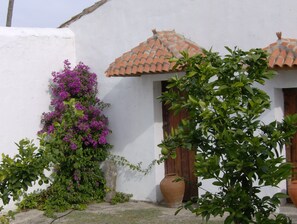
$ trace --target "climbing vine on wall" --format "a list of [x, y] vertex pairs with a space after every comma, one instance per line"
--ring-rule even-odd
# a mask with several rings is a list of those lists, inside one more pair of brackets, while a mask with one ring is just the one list
[[[97, 200], [102, 200], [106, 192], [103, 174], [100, 168], [100, 163], [107, 158], [111, 145], [107, 143], [107, 137], [110, 132], [108, 128], [108, 118], [103, 114], [103, 110], [107, 105], [97, 98], [98, 91], [96, 74], [90, 72], [89, 67], [80, 63], [72, 69], [69, 62], [66, 59], [62, 72], [53, 72], [53, 79], [50, 85], [50, 91], [52, 98], [50, 107], [51, 111], [43, 114], [41, 122], [42, 128], [38, 133], [39, 147], [36, 147], [33, 142], [26, 139], [21, 140], [18, 146], [19, 153], [12, 158], [7, 155], [2, 155], [2, 162], [0, 166], [0, 188], [1, 198], [4, 204], [7, 204], [11, 198], [18, 199], [22, 191], [26, 191], [31, 184], [37, 181], [41, 184], [50, 182], [50, 186], [45, 190], [39, 193], [36, 197], [39, 198], [37, 207], [45, 210], [49, 213], [56, 211], [62, 211], [71, 208], [79, 208], [83, 204]], [[49, 178], [44, 175], [44, 169], [51, 169], [52, 173]]]
[[107, 142], [106, 138], [110, 131], [107, 126], [109, 121], [104, 115], [102, 111], [107, 105], [98, 99], [97, 80], [96, 74], [90, 72], [89, 67], [80, 62], [73, 70], [69, 62], [65, 60], [63, 72], [53, 72], [53, 81], [50, 86], [50, 90], [52, 95], [51, 106], [54, 110], [43, 114], [42, 121], [43, 129], [38, 133], [41, 139], [40, 144], [44, 148], [46, 153], [54, 167], [52, 178], [52, 183], [48, 190], [51, 195], [46, 202], [46, 206], [52, 207], [56, 211], [62, 204], [64, 209], [68, 208], [75, 204], [86, 203], [93, 200], [101, 200], [105, 193], [105, 181], [100, 167], [100, 163], [105, 160], [111, 147]]

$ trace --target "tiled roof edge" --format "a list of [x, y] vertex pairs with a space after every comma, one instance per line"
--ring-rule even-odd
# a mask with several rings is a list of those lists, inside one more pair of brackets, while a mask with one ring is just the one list
[[152, 36], [159, 40], [163, 47], [167, 49], [169, 53], [171, 53], [173, 57], [179, 58], [183, 55], [179, 54], [182, 52], [176, 52], [172, 49], [165, 43], [164, 43], [162, 39], [159, 35], [160, 32], [169, 32], [173, 33], [183, 41], [187, 43], [190, 47], [194, 48], [199, 49], [198, 52], [202, 52], [201, 51], [202, 48], [194, 42], [187, 38], [183, 35], [178, 33], [176, 33], [175, 29], [167, 31], [156, 31], [156, 29], [153, 29], [152, 31], [154, 35]]
[[[173, 56], [171, 57], [176, 57], [172, 51], [169, 47], [169, 46], [166, 45], [162, 40], [159, 35], [160, 30], [159, 32], [155, 31], [157, 30], [155, 29], [152, 30], [153, 34], [153, 38], [157, 38], [160, 42], [163, 47]], [[168, 32], [172, 32], [176, 34], [178, 34], [174, 31], [176, 30], [173, 30], [169, 31], [165, 31]]]
[[[115, 61], [111, 63], [105, 73], [106, 77], [123, 77], [140, 76], [146, 74], [155, 74], [176, 72], [180, 72], [181, 70], [177, 68], [173, 69], [174, 63], [170, 63], [168, 60], [171, 56], [179, 58], [182, 56], [180, 52], [185, 50], [186, 51], [188, 50], [190, 55], [198, 54], [202, 52], [201, 47], [194, 42], [182, 35], [175, 32], [175, 30], [163, 31], [156, 31], [156, 29], [152, 29], [153, 36], [148, 38], [147, 40], [141, 43], [136, 47], [129, 51], [124, 53], [123, 55], [115, 59]], [[150, 54], [145, 57], [143, 52], [149, 50]], [[140, 61], [145, 60], [139, 64]]]
[[69, 20], [60, 25], [58, 28], [63, 28], [67, 27], [74, 22], [78, 20], [82, 17], [86, 15], [91, 13], [104, 4], [108, 1], [110, 0], [102, 0], [98, 2], [97, 2], [91, 6], [87, 8], [86, 8], [80, 13], [74, 16]]
[[263, 48], [269, 55], [268, 58], [268, 64], [269, 68], [278, 70], [281, 69], [296, 69], [297, 65], [297, 39], [286, 38], [282, 38], [282, 32], [277, 32], [276, 34], [278, 39], [277, 40], [277, 41], [270, 44], [267, 47]]

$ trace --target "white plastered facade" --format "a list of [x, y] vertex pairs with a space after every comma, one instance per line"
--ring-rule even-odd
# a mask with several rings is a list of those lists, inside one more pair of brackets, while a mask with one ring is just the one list
[[[237, 46], [245, 50], [256, 47], [263, 48], [276, 40], [275, 32], [282, 31], [284, 37], [297, 38], [297, 31], [294, 23], [289, 21], [296, 21], [297, 17], [295, 11], [297, 4], [295, 0], [286, 0], [281, 2], [276, 0], [265, 0], [261, 1], [253, 0], [227, 0], [223, 2], [219, 0], [211, 0], [207, 1], [199, 0], [110, 0], [93, 12], [84, 16], [70, 24], [67, 29], [16, 29], [0, 28], [0, 92], [2, 97], [2, 103], [0, 120], [3, 128], [0, 132], [0, 151], [12, 154], [16, 152], [13, 143], [24, 137], [35, 138], [35, 134], [39, 129], [40, 115], [48, 109], [49, 101], [48, 86], [51, 72], [62, 69], [63, 60], [68, 59], [72, 62], [84, 62], [98, 75], [99, 91], [99, 96], [104, 102], [112, 104], [106, 111], [112, 132], [109, 141], [113, 146], [112, 152], [124, 156], [132, 163], [142, 162], [144, 168], [152, 161], [159, 158], [160, 150], [157, 146], [163, 138], [162, 123], [162, 106], [157, 98], [161, 93], [161, 81], [166, 80], [175, 74], [160, 74], [144, 75], [140, 77], [106, 77], [104, 73], [110, 63], [125, 52], [130, 50], [151, 36], [154, 28], [158, 30], [174, 30], [203, 47], [225, 54], [224, 46], [233, 47]], [[120, 168], [117, 183], [117, 190], [133, 194], [133, 199], [157, 202], [162, 199], [158, 186], [164, 175], [164, 165], [157, 165], [147, 176]], [[266, 122], [283, 118], [283, 103], [282, 88], [297, 87], [296, 71], [292, 70], [288, 71], [279, 70], [279, 74], [263, 88], [267, 91], [271, 98], [272, 104], [271, 110], [266, 112], [262, 118]], [[265, 193], [270, 194], [280, 191], [285, 191], [286, 185], [284, 181], [278, 189], [269, 188]], [[211, 189], [209, 182], [204, 182], [204, 188]]]

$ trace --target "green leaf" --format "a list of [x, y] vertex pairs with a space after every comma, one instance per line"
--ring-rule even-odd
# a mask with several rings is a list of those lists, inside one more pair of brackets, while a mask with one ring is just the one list
[[253, 61], [257, 61], [261, 56], [260, 54], [255, 54], [257, 55], [251, 55], [251, 56], [253, 60]]
[[281, 198], [286, 198], [290, 197], [286, 194], [282, 193], [278, 193], [274, 194], [274, 197]]
[[190, 95], [188, 97], [191, 103], [196, 104], [198, 104], [198, 101], [194, 96]]
[[232, 54], [233, 52], [234, 51], [230, 48], [226, 46], [224, 47], [226, 48], [228, 52]]
[[194, 76], [198, 73], [196, 71], [192, 71], [188, 73], [187, 72], [187, 77], [189, 77], [189, 78]]
[[168, 89], [170, 89], [175, 87], [176, 85], [177, 87], [177, 83], [176, 82], [172, 82], [165, 87]]
[[200, 100], [199, 99], [198, 105], [199, 103], [200, 107], [204, 109], [206, 107], [206, 103], [204, 101]]
[[177, 156], [176, 152], [174, 152], [170, 154], [170, 156], [172, 159], [176, 159], [177, 157]]
[[224, 184], [222, 182], [218, 181], [214, 181], [212, 184], [216, 186], [224, 186]]
[[234, 87], [243, 87], [244, 85], [245, 84], [241, 82], [237, 82], [232, 85]]
[[250, 94], [254, 95], [254, 93], [253, 89], [249, 86], [245, 86], [245, 88]]
[[233, 217], [235, 216], [230, 215], [225, 219], [224, 224], [232, 224], [233, 220]]

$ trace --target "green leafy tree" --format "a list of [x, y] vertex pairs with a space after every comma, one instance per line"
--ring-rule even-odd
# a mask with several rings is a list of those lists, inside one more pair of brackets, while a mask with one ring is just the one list
[[0, 165], [0, 198], [4, 205], [8, 204], [11, 198], [15, 200], [19, 199], [23, 192], [28, 190], [28, 187], [31, 187], [33, 182], [39, 181], [41, 185], [43, 182], [48, 183], [48, 178], [44, 174], [44, 170], [49, 170], [49, 164], [47, 160], [43, 157], [43, 149], [39, 149], [34, 145], [33, 141], [26, 139], [21, 139], [17, 145], [18, 149], [18, 153], [13, 157], [9, 157], [9, 155], [2, 154], [2, 159]]
[[259, 194], [264, 186], [272, 186], [277, 187], [281, 181], [291, 176], [291, 164], [287, 163], [281, 153], [284, 145], [289, 143], [292, 136], [295, 132], [296, 115], [284, 118], [282, 122], [273, 121], [267, 125], [260, 120], [261, 115], [270, 107], [269, 96], [263, 91], [255, 86], [255, 84], [264, 84], [266, 80], [273, 76], [273, 72], [268, 70], [266, 53], [260, 49], [253, 49], [249, 51], [243, 51], [239, 49], [232, 50], [228, 48], [229, 54], [224, 57], [210, 51], [205, 51], [201, 54], [190, 58], [187, 53], [183, 53], [183, 58], [176, 60], [176, 66], [185, 69], [185, 75], [181, 77], [174, 77], [169, 82], [168, 91], [164, 92], [161, 98], [165, 103], [171, 105], [170, 109], [177, 113], [183, 110], [187, 111], [188, 117], [182, 121], [179, 127], [173, 131], [159, 146], [169, 151], [168, 156], [174, 156], [177, 147], [196, 151], [195, 171], [197, 176], [203, 179], [213, 179], [213, 185], [218, 186], [218, 193], [207, 192], [199, 198], [194, 199], [185, 205], [185, 209], [189, 209], [194, 213], [203, 217], [207, 220], [212, 216], [228, 214], [225, 220], [225, 224], [232, 223], [238, 224], [255, 223], [291, 223], [290, 219], [283, 215], [271, 216], [280, 203], [280, 199], [287, 196], [279, 193], [261, 198]]

